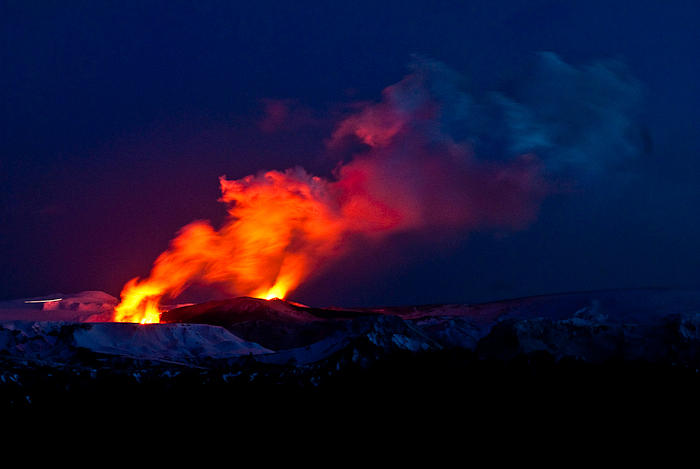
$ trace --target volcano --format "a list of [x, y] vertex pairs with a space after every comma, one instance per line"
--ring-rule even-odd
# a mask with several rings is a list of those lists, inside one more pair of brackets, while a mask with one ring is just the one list
[[277, 299], [267, 300], [248, 297], [240, 297], [228, 300], [216, 301], [173, 309], [162, 314], [161, 323], [191, 323], [206, 324], [223, 327], [239, 337], [248, 337], [254, 342], [279, 350], [309, 345], [337, 332], [342, 329], [342, 323], [336, 320], [361, 315], [356, 313], [307, 307]]

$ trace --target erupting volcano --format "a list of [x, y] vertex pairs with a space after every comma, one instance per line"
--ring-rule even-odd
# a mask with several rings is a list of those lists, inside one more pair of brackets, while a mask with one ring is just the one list
[[[356, 104], [336, 125], [327, 146], [337, 154], [351, 153], [337, 164], [330, 177], [315, 177], [300, 167], [279, 171], [266, 171], [234, 180], [220, 177], [221, 201], [228, 206], [228, 219], [216, 230], [208, 221], [196, 221], [182, 228], [168, 249], [157, 258], [147, 279], [134, 278], [124, 286], [114, 321], [150, 323], [159, 321], [161, 299], [176, 297], [192, 283], [218, 285], [234, 296], [248, 296], [266, 299], [285, 297], [307, 279], [354, 250], [388, 241], [393, 234], [409, 232], [427, 234], [426, 240], [443, 231], [459, 237], [476, 230], [506, 231], [525, 228], [535, 219], [544, 196], [572, 186], [635, 153], [638, 142], [629, 139], [635, 126], [632, 114], [636, 98], [634, 82], [599, 64], [576, 70], [552, 54], [541, 54], [535, 67], [536, 83], [569, 82], [578, 94], [572, 96], [567, 86], [557, 93], [549, 87], [545, 95], [525, 79], [523, 89], [514, 95], [492, 94], [479, 100], [462, 90], [460, 76], [441, 63], [424, 59], [416, 60], [409, 75], [384, 90], [380, 102]], [[614, 102], [606, 100], [598, 106], [590, 105], [601, 97], [600, 89], [619, 94]], [[582, 119], [562, 126], [561, 119], [575, 108]], [[596, 142], [600, 133], [605, 132], [611, 148], [602, 151]], [[632, 90], [626, 96], [618, 90]]]
[[491, 160], [477, 157], [468, 141], [457, 141], [448, 132], [454, 104], [438, 92], [453, 79], [440, 64], [426, 63], [398, 83], [385, 89], [382, 102], [367, 105], [338, 124], [330, 142], [330, 146], [341, 146], [351, 138], [366, 148], [346, 163], [337, 166], [332, 181], [311, 175], [301, 168], [265, 172], [235, 180], [220, 177], [221, 201], [228, 204], [228, 219], [218, 231], [205, 221], [196, 221], [182, 228], [168, 250], [158, 257], [148, 278], [131, 280], [125, 285], [114, 317], [115, 321], [150, 323], [159, 321], [159, 303], [164, 296], [175, 297], [194, 281], [220, 285], [232, 294], [264, 298], [283, 298], [303, 281], [351, 249], [351, 238], [375, 243], [399, 231], [438, 230], [467, 231], [478, 227], [510, 229], [524, 227], [535, 217], [540, 201], [549, 189], [543, 177], [543, 166], [538, 157], [528, 153], [514, 155], [505, 160]]
[[192, 436], [171, 428], [216, 429], [267, 442], [303, 434], [308, 445], [317, 431], [342, 438], [342, 429], [381, 430], [384, 435], [422, 428], [454, 434], [455, 424], [499, 436], [518, 425], [600, 429], [608, 423], [655, 421], [657, 415], [691, 418], [700, 392], [700, 191], [698, 62], [700, 1], [641, 2], [535, 1], [395, 2], [147, 1], [2, 2], [0, 186], [0, 410], [5, 428], [40, 449], [38, 417], [46, 416], [52, 430], [84, 420], [90, 430], [98, 420], [109, 428], [170, 425], [168, 453]]
[[[122, 290], [122, 301], [115, 310], [115, 321], [151, 323], [159, 321], [159, 304], [164, 295], [175, 297], [194, 280], [222, 285], [234, 295], [255, 297], [264, 299], [283, 298], [306, 278], [322, 267], [323, 263], [341, 256], [347, 246], [343, 241], [350, 235], [359, 233], [369, 239], [382, 237], [394, 231], [422, 226], [429, 220], [446, 225], [467, 223], [473, 214], [462, 207], [448, 207], [444, 214], [422, 212], [417, 201], [390, 201], [383, 192], [374, 190], [375, 183], [395, 183], [389, 179], [372, 180], [371, 168], [350, 166], [341, 169], [339, 181], [330, 182], [309, 175], [302, 169], [270, 172], [233, 181], [221, 178], [222, 201], [230, 204], [228, 222], [217, 231], [208, 222], [198, 221], [185, 226], [171, 244], [170, 248], [158, 257], [149, 277], [143, 280], [133, 279]], [[537, 183], [536, 162], [531, 158], [488, 175], [511, 189], [537, 194], [531, 186]], [[449, 168], [441, 168], [435, 160], [437, 172], [446, 172]], [[531, 200], [522, 199], [529, 206]]]
[[341, 236], [349, 229], [340, 214], [332, 210], [328, 184], [318, 178], [311, 177], [301, 170], [282, 172], [272, 171], [256, 177], [250, 176], [235, 182], [221, 177], [222, 201], [230, 204], [228, 222], [218, 232], [207, 222], [198, 221], [185, 226], [173, 241], [170, 248], [157, 259], [150, 276], [144, 280], [133, 279], [125, 286], [120, 304], [116, 309], [115, 320], [147, 323], [159, 321], [159, 301], [164, 295], [177, 296], [193, 279], [223, 285], [233, 294], [269, 299], [277, 297], [282, 298], [317, 267], [318, 262], [339, 250]]

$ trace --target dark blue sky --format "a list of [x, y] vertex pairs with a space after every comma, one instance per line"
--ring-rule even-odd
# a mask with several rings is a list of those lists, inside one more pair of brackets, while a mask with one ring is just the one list
[[[398, 238], [384, 249], [380, 263], [374, 250], [359, 254], [300, 287], [290, 298], [313, 304], [384, 304], [474, 301], [559, 291], [638, 286], [700, 286], [700, 217], [697, 212], [700, 201], [700, 60], [700, 4], [695, 1], [432, 1], [420, 2], [184, 2], [174, 1], [106, 2], [0, 1], [0, 133], [0, 299], [93, 289], [117, 295], [126, 279], [145, 274], [180, 226], [198, 218], [220, 223], [225, 213], [218, 199], [217, 176], [240, 177], [262, 170], [302, 165], [315, 174], [329, 175], [335, 162], [324, 144], [350, 102], [380, 99], [381, 90], [404, 77], [413, 53], [442, 61], [465, 77], [473, 93], [507, 87], [538, 51], [551, 51], [573, 66], [611, 58], [622, 63], [642, 87], [639, 126], [645, 145], [625, 167], [599, 183], [545, 199], [537, 220], [528, 229], [506, 233], [480, 232], [433, 241]], [[291, 130], [271, 133], [260, 130], [266, 99], [289, 99], [309, 121]]]

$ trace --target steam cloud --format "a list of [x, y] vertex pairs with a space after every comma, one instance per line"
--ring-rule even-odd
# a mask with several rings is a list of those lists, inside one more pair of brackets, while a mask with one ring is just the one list
[[323, 265], [341, 255], [351, 244], [344, 241], [350, 236], [377, 241], [399, 232], [439, 229], [461, 232], [483, 229], [522, 229], [535, 219], [542, 200], [557, 188], [552, 182], [561, 178], [586, 179], [609, 170], [638, 152], [641, 141], [635, 121], [641, 93], [639, 85], [616, 63], [596, 63], [579, 68], [567, 64], [552, 53], [539, 54], [529, 72], [510, 88], [476, 97], [462, 89], [462, 76], [438, 61], [416, 58], [407, 77], [385, 89], [379, 102], [365, 104], [338, 124], [328, 143], [338, 149], [351, 142], [362, 146], [349, 161], [338, 165], [331, 180], [314, 177], [301, 168], [266, 172], [234, 181], [221, 177], [222, 201], [229, 204], [229, 219], [218, 231], [207, 222], [198, 221], [183, 228], [167, 250], [157, 259], [149, 279], [133, 279], [122, 292], [122, 304], [117, 309], [116, 320], [143, 320], [146, 309], [153, 310], [163, 295], [175, 296], [195, 280], [226, 285], [232, 294], [263, 297], [284, 296]]

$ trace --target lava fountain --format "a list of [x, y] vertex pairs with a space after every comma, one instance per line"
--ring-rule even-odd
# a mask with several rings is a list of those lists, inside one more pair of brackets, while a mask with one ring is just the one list
[[216, 230], [206, 221], [197, 221], [185, 226], [171, 243], [170, 248], [158, 257], [148, 278], [141, 280], [135, 278], [127, 283], [122, 292], [122, 300], [115, 310], [115, 321], [144, 322], [158, 322], [159, 314], [158, 306], [163, 296], [175, 297], [193, 281], [221, 285], [233, 294], [269, 299], [283, 298], [316, 268], [320, 261], [334, 255], [339, 251], [341, 237], [347, 228], [346, 221], [334, 210], [329, 195], [332, 190], [324, 180], [310, 176], [300, 168], [283, 172], [274, 171], [233, 181], [221, 178], [222, 201], [229, 204], [229, 217], [222, 228]]

